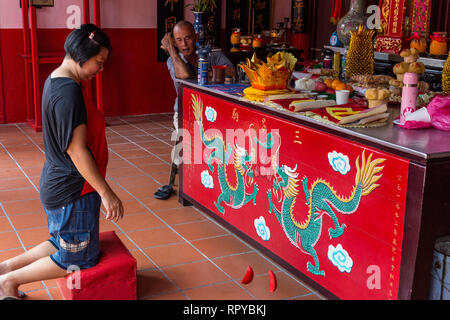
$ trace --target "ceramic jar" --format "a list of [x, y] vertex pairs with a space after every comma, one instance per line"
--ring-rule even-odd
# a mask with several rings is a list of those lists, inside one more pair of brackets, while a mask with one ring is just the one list
[[337, 28], [337, 32], [339, 40], [341, 41], [345, 48], [348, 48], [350, 44], [350, 40], [351, 36], [350, 31], [356, 31], [360, 25], [365, 25], [366, 21], [365, 12], [365, 0], [351, 0], [350, 9], [343, 17], [339, 20]]

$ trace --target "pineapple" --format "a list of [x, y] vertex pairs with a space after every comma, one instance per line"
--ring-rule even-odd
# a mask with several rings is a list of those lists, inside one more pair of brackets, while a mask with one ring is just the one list
[[445, 65], [443, 69], [442, 76], [442, 87], [443, 93], [448, 94], [450, 94], [450, 51]]
[[357, 31], [351, 31], [351, 37], [350, 44], [346, 59], [346, 74], [348, 78], [358, 75], [374, 74], [374, 51], [372, 42], [372, 38], [374, 34], [375, 30], [369, 30], [364, 26], [360, 25]]

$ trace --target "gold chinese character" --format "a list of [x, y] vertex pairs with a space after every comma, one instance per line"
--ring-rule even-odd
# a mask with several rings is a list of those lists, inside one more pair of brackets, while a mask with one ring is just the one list
[[240, 8], [236, 8], [238, 9], [234, 9], [232, 14], [232, 18], [235, 22], [236, 21], [240, 22]]
[[297, 0], [294, 5], [294, 9], [300, 9], [305, 7], [305, 5], [304, 0]]
[[163, 6], [167, 6], [170, 1], [171, 8], [171, 11], [173, 11], [173, 9], [174, 3], [178, 3], [178, 0], [166, 0], [165, 5]]
[[166, 33], [172, 30], [177, 22], [177, 18], [175, 16], [171, 16], [165, 19], [165, 31]]
[[258, 0], [255, 4], [256, 11], [257, 10], [261, 10], [266, 8], [267, 4], [265, 0], [261, 2], [262, 1]]
[[258, 14], [260, 15], [257, 15], [255, 23], [255, 27], [258, 27], [262, 29], [265, 29], [264, 21], [264, 17], [263, 14]]
[[304, 22], [302, 18], [299, 16], [293, 19], [294, 30], [299, 30], [304, 26]]
[[239, 114], [236, 108], [234, 108], [232, 114], [232, 118], [235, 122], [239, 122]]

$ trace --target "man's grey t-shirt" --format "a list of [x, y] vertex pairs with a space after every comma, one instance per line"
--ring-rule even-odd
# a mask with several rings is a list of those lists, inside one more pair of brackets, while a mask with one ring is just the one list
[[[225, 65], [228, 67], [234, 67], [230, 60], [221, 52], [211, 52], [208, 58], [208, 70], [210, 70], [212, 66], [221, 65]], [[171, 76], [174, 82], [174, 86], [177, 93], [178, 94], [178, 83], [176, 82], [175, 71], [173, 61], [170, 56], [167, 61], [167, 66]], [[185, 58], [181, 52], [179, 55], [186, 64], [192, 76], [191, 80], [192, 79], [197, 79], [197, 74], [198, 66], [195, 66], [188, 62], [186, 58]], [[178, 96], [175, 100], [174, 108], [174, 112], [178, 112]]]

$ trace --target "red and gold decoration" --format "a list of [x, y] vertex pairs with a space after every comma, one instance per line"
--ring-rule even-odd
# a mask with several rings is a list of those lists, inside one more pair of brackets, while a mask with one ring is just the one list
[[405, 21], [407, 0], [380, 0], [381, 16], [381, 27], [383, 34], [376, 37], [376, 51], [399, 54], [405, 46], [407, 42], [404, 32], [404, 28], [406, 27], [406, 21]]
[[411, 0], [411, 14], [410, 18], [411, 22], [411, 31], [414, 35], [414, 33], [422, 34], [426, 37], [428, 37], [429, 31], [431, 11], [431, 7], [432, 1], [430, 0]]
[[374, 55], [372, 43], [372, 38], [374, 34], [375, 30], [369, 30], [364, 26], [360, 25], [357, 31], [351, 31], [351, 37], [349, 50], [347, 55], [346, 70], [347, 76], [351, 77], [359, 75], [374, 74]]
[[330, 22], [336, 25], [340, 19], [345, 13], [344, 2], [343, 0], [333, 0], [332, 7], [331, 15], [330, 18]]
[[250, 98], [253, 96], [263, 96], [268, 93], [264, 91], [285, 90], [289, 91], [287, 88], [287, 83], [294, 69], [297, 59], [292, 54], [281, 51], [271, 57], [267, 57], [267, 64], [257, 58], [255, 54], [253, 55], [252, 59], [247, 59], [246, 64], [241, 64], [238, 66], [245, 71], [251, 83], [251, 89], [243, 92]]

